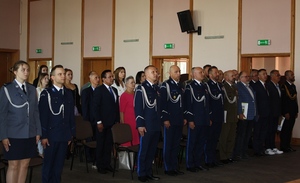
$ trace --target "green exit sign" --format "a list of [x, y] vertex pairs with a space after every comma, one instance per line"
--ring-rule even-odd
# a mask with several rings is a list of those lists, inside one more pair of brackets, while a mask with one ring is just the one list
[[257, 43], [258, 46], [267, 46], [271, 44], [271, 40], [267, 39], [262, 39], [264, 40], [258, 40]]
[[34, 52], [38, 53], [42, 53], [42, 49], [36, 49], [36, 51]]
[[92, 49], [94, 51], [100, 51], [101, 47], [100, 49], [100, 46], [93, 46]]
[[167, 49], [174, 49], [175, 48], [175, 44], [171, 43], [166, 43], [165, 45], [164, 43], [164, 48]]

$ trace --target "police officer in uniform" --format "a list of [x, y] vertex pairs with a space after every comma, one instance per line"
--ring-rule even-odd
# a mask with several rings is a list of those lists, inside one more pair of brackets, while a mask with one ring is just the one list
[[137, 167], [138, 179], [142, 182], [146, 182], [149, 180], [158, 180], [161, 178], [153, 176], [152, 171], [152, 163], [154, 159], [160, 134], [160, 120], [159, 97], [158, 88], [156, 84], [157, 76], [157, 70], [154, 66], [150, 65], [144, 69], [146, 80], [140, 85], [136, 89], [134, 100], [134, 105], [136, 120], [137, 128], [139, 132], [140, 136], [140, 147], [137, 160]]
[[68, 145], [71, 142], [72, 136], [75, 136], [74, 102], [72, 92], [64, 87], [63, 86], [65, 79], [65, 71], [62, 65], [58, 65], [53, 67], [50, 74], [53, 82], [53, 86], [46, 89], [41, 93], [39, 104], [40, 118], [42, 129], [42, 144], [44, 148], [44, 159], [42, 171], [42, 183], [57, 183], [61, 182], [61, 176], [64, 164], [64, 161]]
[[161, 109], [162, 107], [161, 119], [164, 125], [163, 134], [164, 132], [163, 160], [164, 158], [165, 173], [168, 175], [173, 176], [181, 174], [185, 174], [177, 169], [178, 165], [178, 154], [180, 146], [180, 142], [182, 135], [182, 129], [185, 122], [186, 124], [186, 120], [184, 121], [183, 93], [183, 89], [179, 83], [180, 77], [180, 68], [175, 65], [171, 66], [169, 71], [170, 77], [167, 81], [163, 82], [161, 88], [160, 92], [161, 96]]
[[187, 170], [192, 172], [196, 172], [200, 170], [204, 171], [208, 169], [201, 165], [201, 158], [204, 154], [205, 143], [207, 139], [208, 133], [208, 129], [210, 124], [209, 113], [209, 98], [206, 86], [203, 82], [204, 77], [204, 73], [202, 67], [195, 67], [193, 71], [194, 80], [189, 84], [187, 85], [185, 93], [186, 109], [186, 115], [188, 123], [188, 135], [186, 151], [186, 162]]
[[210, 79], [208, 80], [207, 85], [208, 91], [210, 98], [210, 109], [211, 107], [210, 120], [212, 121], [212, 125], [210, 126], [206, 148], [206, 162], [208, 167], [213, 167], [222, 165], [222, 163], [217, 162], [216, 159], [216, 151], [217, 145], [221, 131], [224, 120], [223, 96], [223, 91], [217, 81], [218, 79], [218, 68], [214, 66], [212, 66], [208, 71]]

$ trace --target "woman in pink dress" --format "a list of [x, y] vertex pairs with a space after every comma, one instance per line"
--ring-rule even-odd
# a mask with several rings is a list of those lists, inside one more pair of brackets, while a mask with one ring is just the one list
[[[134, 99], [134, 95], [135, 83], [134, 78], [131, 76], [130, 76], [126, 78], [125, 82], [126, 90], [120, 97], [120, 122], [122, 123], [126, 123], [130, 125], [132, 133], [132, 145], [138, 145], [139, 143], [139, 136], [136, 126], [135, 116], [133, 103]], [[130, 141], [129, 143], [121, 144], [124, 146], [131, 146], [131, 145]]]

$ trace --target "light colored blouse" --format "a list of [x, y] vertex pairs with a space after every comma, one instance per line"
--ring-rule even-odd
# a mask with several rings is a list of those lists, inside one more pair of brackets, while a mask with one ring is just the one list
[[122, 85], [118, 86], [117, 86], [115, 82], [111, 85], [116, 88], [118, 92], [118, 96], [120, 97], [126, 90], [125, 84], [123, 81], [123, 86], [125, 87], [122, 87]]

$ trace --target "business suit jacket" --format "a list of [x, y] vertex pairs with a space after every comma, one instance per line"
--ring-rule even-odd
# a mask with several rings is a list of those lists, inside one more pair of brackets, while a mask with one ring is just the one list
[[286, 88], [287, 88], [291, 96], [295, 95], [296, 94], [297, 96], [297, 92], [296, 87], [293, 83], [292, 85], [285, 81], [285, 82], [282, 86], [281, 92], [282, 94], [282, 114], [283, 116], [288, 113], [289, 113], [291, 117], [295, 117], [295, 116], [298, 112], [298, 107], [297, 98], [294, 100], [290, 98], [287, 94], [287, 92]]
[[224, 96], [224, 111], [227, 111], [226, 120], [226, 122], [236, 122], [238, 121], [237, 114], [237, 99], [238, 95], [236, 86], [237, 85], [233, 84], [231, 86], [225, 81], [223, 82], [224, 90], [226, 90], [227, 97], [232, 101], [234, 98], [235, 96], [236, 100], [235, 102], [231, 104], [227, 99], [225, 95]]
[[[183, 125], [184, 111], [184, 98], [183, 100], [184, 94], [183, 89], [179, 83], [177, 85], [171, 78], [166, 81], [162, 83], [162, 85], [160, 89], [161, 101], [161, 109], [162, 111], [161, 116], [161, 120], [162, 122], [166, 121], [170, 121], [170, 124], [173, 125], [181, 126]], [[177, 98], [179, 100], [176, 102]]]
[[[206, 85], [202, 82], [201, 86], [194, 80], [189, 84], [187, 85], [185, 93], [186, 107], [186, 117], [188, 122], [194, 122], [196, 126], [199, 125], [209, 126], [210, 122], [210, 118], [209, 113], [210, 113], [209, 108], [210, 110], [209, 103], [209, 96]], [[204, 100], [202, 102], [198, 101], [204, 96]]]
[[[272, 117], [277, 117], [281, 116], [281, 96], [278, 91], [277, 86], [276, 88], [275, 84], [271, 81], [267, 83], [267, 87], [269, 92], [270, 100], [270, 113]], [[280, 91], [280, 86], [279, 89]]]
[[[63, 142], [70, 141], [73, 135], [75, 137], [75, 128], [74, 105], [74, 101], [73, 96], [71, 90], [64, 87], [62, 91], [58, 91], [54, 86], [44, 89], [40, 96], [39, 106], [41, 126], [42, 126], [42, 139], [48, 139], [51, 143], [51, 141], [58, 142]], [[59, 112], [62, 105], [64, 106], [60, 113]], [[50, 106], [49, 103], [49, 95], [50, 97]], [[52, 112], [51, 110], [52, 107]]]
[[212, 122], [216, 122], [214, 121], [220, 122], [224, 122], [224, 108], [223, 104], [224, 96], [223, 98], [224, 93], [221, 88], [221, 87], [218, 82], [214, 83], [215, 82], [210, 79], [207, 82], [208, 91], [209, 89], [214, 97], [218, 97], [220, 93], [221, 95], [221, 97], [217, 100], [213, 99], [211, 95], [208, 96], [210, 96], [209, 103], [211, 113], [210, 114], [210, 118]]
[[256, 96], [255, 91], [251, 88], [253, 87], [249, 86], [254, 96], [254, 99], [251, 95], [249, 91], [246, 87], [242, 82], [238, 82], [236, 86], [237, 86], [238, 92], [238, 105], [237, 103], [238, 111], [238, 115], [241, 114], [242, 114], [242, 103], [248, 103], [248, 108], [247, 119], [245, 120], [252, 120], [255, 118], [256, 114]]
[[84, 120], [89, 121], [92, 123], [96, 123], [95, 122], [93, 114], [93, 99], [94, 91], [92, 87], [93, 86], [90, 86], [86, 88], [81, 92], [81, 97], [82, 115]]
[[[23, 91], [19, 86], [15, 80], [10, 83], [3, 86], [0, 91], [0, 140], [7, 138], [29, 138], [34, 137], [37, 135], [41, 135], [41, 126], [39, 118], [38, 103], [36, 88], [30, 84], [26, 83], [26, 95]], [[11, 104], [18, 105], [22, 105], [27, 102], [30, 105], [26, 105], [20, 108], [16, 108]], [[12, 103], [10, 103], [5, 92], [4, 87], [8, 90], [8, 94]], [[29, 107], [29, 113], [27, 112]]]
[[265, 89], [264, 85], [259, 81], [258, 81], [252, 86], [254, 86], [253, 89], [255, 90], [256, 94], [257, 113], [258, 116], [263, 117], [269, 117], [270, 113], [270, 99], [267, 86], [266, 87]]
[[117, 90], [113, 87], [112, 88], [116, 99], [112, 97], [112, 96], [110, 92], [103, 83], [102, 85], [96, 88], [94, 92], [93, 99], [93, 109], [94, 123], [96, 123], [101, 120], [104, 127], [104, 128], [113, 126], [116, 123], [120, 121], [119, 106], [119, 102]]
[[[152, 86], [147, 80], [140, 85], [136, 88], [136, 90], [134, 100], [134, 107], [136, 119], [137, 127], [146, 127], [147, 131], [160, 131], [161, 126], [160, 119], [160, 101], [158, 93], [158, 87], [155, 85]], [[147, 105], [146, 102], [146, 98], [147, 96], [149, 103], [152, 105], [156, 100], [156, 105], [152, 108]], [[145, 90], [145, 93], [142, 89], [142, 86]]]

